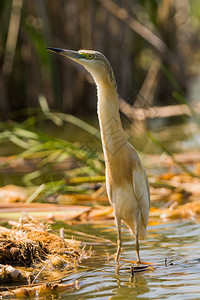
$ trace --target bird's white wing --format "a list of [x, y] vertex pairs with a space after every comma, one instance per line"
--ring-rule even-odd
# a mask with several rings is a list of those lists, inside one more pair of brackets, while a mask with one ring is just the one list
[[145, 227], [147, 226], [149, 214], [150, 204], [150, 199], [149, 186], [147, 176], [145, 171], [142, 165], [138, 162], [134, 168], [133, 171], [132, 175], [133, 179], [133, 188], [135, 196], [136, 199], [141, 213], [142, 219], [142, 221]]

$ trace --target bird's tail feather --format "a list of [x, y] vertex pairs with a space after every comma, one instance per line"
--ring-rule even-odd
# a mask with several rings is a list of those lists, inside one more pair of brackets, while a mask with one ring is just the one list
[[138, 239], [141, 240], [145, 239], [146, 233], [146, 227], [142, 224], [140, 224], [139, 229], [140, 230], [136, 230], [138, 229], [135, 227], [137, 226], [135, 226], [131, 224], [131, 225], [126, 223], [126, 225], [129, 227], [131, 234], [132, 232], [135, 237], [137, 233], [137, 231], [138, 231], [138, 235]]
[[146, 234], [146, 227], [142, 226], [141, 226], [139, 230], [139, 235], [138, 236], [139, 240], [143, 240], [145, 238]]

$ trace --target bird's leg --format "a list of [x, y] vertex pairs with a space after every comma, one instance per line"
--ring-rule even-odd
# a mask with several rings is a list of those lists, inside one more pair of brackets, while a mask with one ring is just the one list
[[119, 257], [121, 249], [122, 244], [121, 233], [121, 220], [116, 220], [117, 224], [118, 233], [117, 244], [117, 251], [115, 256], [115, 260], [118, 264], [119, 262]]
[[137, 260], [137, 263], [139, 266], [140, 262], [139, 247], [139, 245], [138, 234], [136, 234], [135, 239], [135, 248]]
[[121, 230], [119, 230], [118, 235], [117, 246], [117, 250], [115, 259], [118, 264], [119, 261], [119, 257], [121, 249], [122, 244], [121, 239]]

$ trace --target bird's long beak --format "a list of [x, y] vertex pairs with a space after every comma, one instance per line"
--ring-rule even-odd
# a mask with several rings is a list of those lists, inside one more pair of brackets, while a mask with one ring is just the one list
[[58, 54], [63, 55], [73, 60], [75, 60], [83, 58], [83, 56], [79, 53], [75, 51], [62, 49], [60, 48], [55, 48], [47, 47], [46, 49], [50, 51]]

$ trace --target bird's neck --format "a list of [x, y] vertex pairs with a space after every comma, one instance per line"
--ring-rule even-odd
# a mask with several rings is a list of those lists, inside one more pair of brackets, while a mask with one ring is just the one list
[[98, 115], [100, 127], [102, 142], [103, 149], [104, 151], [105, 161], [110, 161], [112, 156], [112, 162], [115, 156], [117, 158], [120, 152], [127, 141], [125, 137], [121, 122], [119, 111], [118, 97], [115, 85], [110, 82], [107, 84], [101, 84], [97, 82], [98, 106]]

